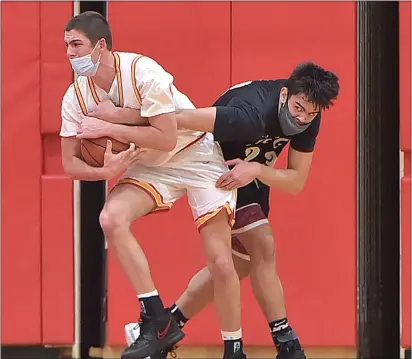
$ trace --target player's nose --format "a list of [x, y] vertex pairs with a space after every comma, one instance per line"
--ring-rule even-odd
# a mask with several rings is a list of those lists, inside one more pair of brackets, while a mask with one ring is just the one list
[[305, 116], [301, 114], [300, 114], [296, 116], [295, 119], [298, 123], [298, 124], [302, 124], [305, 120]]
[[76, 55], [76, 53], [69, 47], [68, 46], [66, 53], [68, 58], [74, 58]]

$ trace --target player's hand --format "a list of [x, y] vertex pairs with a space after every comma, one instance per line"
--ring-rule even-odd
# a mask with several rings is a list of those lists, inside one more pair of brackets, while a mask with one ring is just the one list
[[92, 111], [88, 113], [88, 116], [92, 117], [109, 122], [114, 123], [118, 122], [117, 121], [117, 109], [115, 105], [112, 101], [108, 100], [103, 100], [105, 101], [101, 101], [98, 105], [96, 105]]
[[108, 140], [105, 152], [104, 159], [104, 163], [103, 168], [107, 179], [111, 179], [124, 171], [133, 163], [138, 159], [138, 155], [142, 152], [140, 148], [136, 148], [134, 143], [131, 143], [129, 149], [116, 154], [112, 152], [112, 141]]
[[108, 136], [108, 130], [110, 126], [109, 123], [94, 117], [88, 116], [82, 116], [81, 123], [81, 128], [77, 132], [77, 138], [97, 138], [101, 137]]
[[240, 159], [235, 159], [224, 162], [229, 166], [234, 166], [231, 170], [226, 173], [219, 178], [215, 186], [224, 190], [231, 190], [239, 188], [245, 186], [254, 180], [258, 176], [259, 170], [261, 165], [256, 162], [250, 162], [244, 161]]

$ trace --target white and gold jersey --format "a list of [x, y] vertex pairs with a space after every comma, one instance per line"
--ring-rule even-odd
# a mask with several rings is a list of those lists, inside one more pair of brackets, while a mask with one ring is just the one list
[[[180, 92], [173, 84], [173, 76], [167, 72], [154, 60], [146, 56], [133, 53], [119, 52], [114, 52], [116, 76], [108, 93], [94, 84], [93, 80], [89, 77], [79, 76], [66, 92], [63, 98], [61, 111], [62, 121], [60, 136], [65, 137], [75, 136], [81, 124], [81, 115], [87, 115], [100, 101], [110, 100], [117, 106], [136, 109], [140, 109], [142, 117], [151, 117], [172, 112], [178, 109], [194, 109], [195, 107], [186, 95]], [[203, 133], [189, 130], [178, 130], [177, 146], [171, 151], [167, 152], [148, 149], [139, 156], [140, 163], [149, 166], [158, 166], [164, 164], [174, 155], [198, 140], [202, 137]]]

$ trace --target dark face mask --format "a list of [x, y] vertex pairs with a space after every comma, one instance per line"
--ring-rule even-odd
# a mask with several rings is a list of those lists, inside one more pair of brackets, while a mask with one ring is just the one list
[[292, 136], [300, 133], [307, 129], [309, 127], [310, 123], [306, 124], [299, 124], [294, 118], [291, 114], [290, 112], [286, 101], [284, 104], [282, 104], [280, 108], [278, 117], [282, 132], [287, 136]]

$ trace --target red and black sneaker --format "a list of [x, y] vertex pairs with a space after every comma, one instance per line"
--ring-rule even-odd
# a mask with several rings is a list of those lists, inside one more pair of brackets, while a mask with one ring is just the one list
[[124, 359], [141, 359], [153, 356], [157, 353], [164, 351], [168, 348], [173, 348], [175, 344], [184, 338], [184, 334], [179, 327], [177, 323], [169, 312], [165, 311], [164, 315], [160, 317], [150, 317], [143, 313], [141, 313], [140, 326], [140, 336], [127, 348], [123, 351], [121, 358]]

